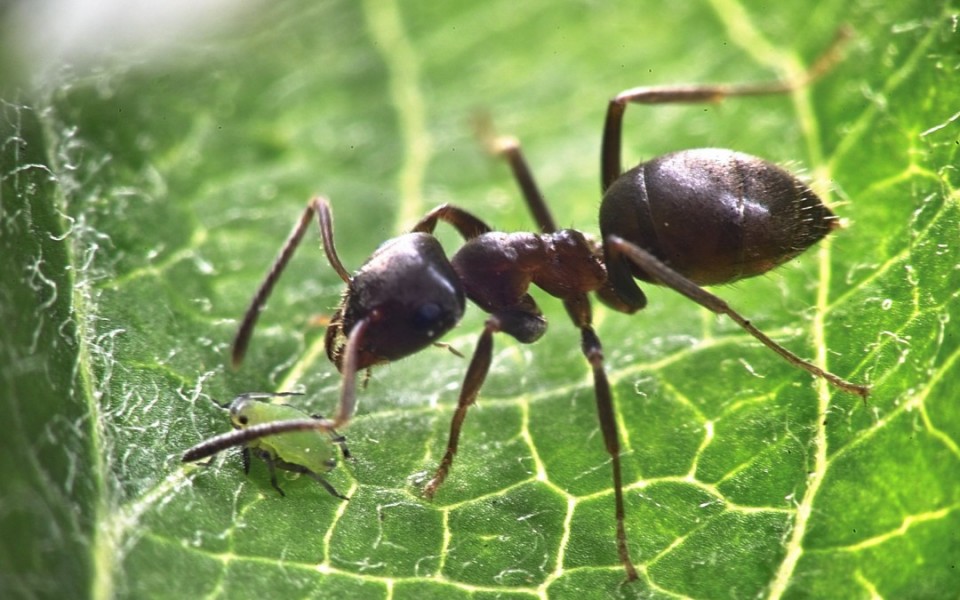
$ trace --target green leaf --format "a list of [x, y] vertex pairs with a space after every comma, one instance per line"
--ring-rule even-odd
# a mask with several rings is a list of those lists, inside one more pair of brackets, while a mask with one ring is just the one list
[[[958, 12], [952, 1], [786, 3], [781, 6], [725, 0], [664, 7], [657, 3], [376, 3], [266, 2], [244, 24], [150, 62], [135, 57], [97, 69], [67, 69], [56, 84], [6, 95], [0, 153], [0, 397], [8, 422], [0, 459], [0, 596], [467, 598], [676, 597], [945, 597], [960, 587], [960, 413], [951, 393], [960, 379], [960, 254]], [[491, 113], [499, 130], [518, 135], [559, 223], [597, 233], [599, 130], [608, 97], [630, 86], [681, 82], [762, 80], [796, 72], [815, 59], [842, 22], [857, 30], [844, 61], [815, 85], [791, 95], [696, 106], [631, 107], [623, 136], [630, 161], [688, 147], [723, 145], [788, 164], [809, 177], [849, 225], [806, 255], [769, 275], [714, 290], [777, 340], [845, 377], [874, 386], [869, 402], [832, 390], [786, 364], [733, 326], [667, 291], [646, 286], [650, 307], [633, 317], [594, 307], [622, 427], [628, 542], [641, 579], [627, 584], [616, 554], [610, 467], [599, 432], [590, 376], [574, 329], [556, 300], [537, 296], [553, 326], [542, 341], [528, 347], [498, 335], [491, 375], [469, 415], [451, 475], [432, 503], [418, 493], [440, 459], [466, 361], [438, 348], [373, 371], [346, 435], [354, 457], [328, 475], [352, 500], [341, 503], [308, 478], [280, 478], [287, 497], [276, 495], [260, 462], [246, 476], [232, 451], [206, 468], [179, 463], [181, 451], [230, 427], [217, 402], [247, 391], [304, 390], [297, 404], [310, 413], [334, 411], [340, 379], [326, 359], [318, 318], [333, 313], [342, 287], [311, 234], [269, 302], [240, 371], [225, 366], [238, 318], [308, 198], [320, 192], [332, 198], [340, 258], [350, 269], [437, 203], [454, 202], [504, 230], [532, 229], [506, 167], [486, 155], [473, 138], [470, 120], [479, 110]], [[485, 317], [473, 307], [446, 341], [469, 356]], [[443, 227], [440, 240], [451, 250], [459, 241]]]

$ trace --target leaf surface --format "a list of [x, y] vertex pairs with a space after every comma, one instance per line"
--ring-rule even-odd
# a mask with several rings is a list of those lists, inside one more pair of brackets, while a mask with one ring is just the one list
[[[576, 597], [941, 597], [960, 586], [960, 415], [951, 393], [958, 383], [960, 258], [957, 154], [960, 147], [957, 11], [952, 3], [904, 2], [883, 9], [865, 1], [782, 5], [716, 0], [665, 9], [657, 3], [411, 3], [289, 2], [266, 6], [246, 25], [179, 50], [162, 63], [127, 62], [69, 74], [59, 84], [4, 101], [0, 232], [2, 397], [9, 423], [0, 487], [0, 595], [127, 597], [571, 598]], [[302, 390], [298, 405], [309, 413], [333, 413], [340, 379], [324, 353], [322, 318], [335, 310], [342, 286], [311, 233], [269, 302], [240, 371], [227, 367], [227, 352], [238, 318], [309, 197], [320, 192], [332, 199], [340, 257], [349, 270], [437, 203], [455, 202], [502, 230], [530, 230], [532, 224], [504, 165], [488, 157], [473, 138], [470, 121], [479, 110], [491, 113], [499, 130], [519, 137], [559, 224], [597, 233], [599, 131], [608, 97], [627, 87], [681, 82], [761, 80], [799, 71], [825, 48], [840, 22], [857, 30], [846, 59], [820, 82], [795, 94], [702, 106], [629, 108], [624, 136], [629, 161], [687, 147], [723, 146], [763, 156], [804, 173], [849, 225], [812, 251], [770, 275], [714, 290], [778, 341], [845, 377], [874, 386], [869, 402], [834, 391], [784, 363], [734, 327], [667, 291], [646, 286], [650, 307], [633, 317], [594, 307], [622, 428], [629, 546], [642, 578], [626, 585], [616, 554], [609, 460], [601, 441], [589, 371], [561, 305], [539, 295], [552, 329], [529, 347], [498, 335], [491, 374], [467, 421], [451, 476], [431, 503], [418, 494], [444, 451], [449, 421], [467, 361], [439, 348], [373, 371], [346, 435], [354, 457], [327, 476], [351, 501], [339, 502], [308, 478], [280, 477], [286, 498], [276, 495], [260, 462], [247, 477], [231, 451], [207, 468], [179, 464], [181, 451], [230, 427], [217, 402], [248, 391]], [[469, 357], [484, 320], [474, 307], [446, 341]], [[459, 241], [443, 227], [439, 236], [450, 252]]]

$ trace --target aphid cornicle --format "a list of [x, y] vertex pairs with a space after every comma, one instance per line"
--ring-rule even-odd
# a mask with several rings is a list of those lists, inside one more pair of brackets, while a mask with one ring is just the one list
[[[647, 303], [634, 278], [670, 287], [712, 311], [729, 316], [748, 333], [795, 366], [825, 380], [840, 390], [866, 397], [868, 386], [852, 383], [801, 358], [774, 342], [718, 297], [700, 287], [764, 273], [803, 252], [835, 227], [835, 217], [810, 188], [791, 174], [762, 159], [724, 149], [686, 150], [651, 159], [624, 173], [620, 161], [622, 119], [628, 103], [715, 102], [730, 97], [788, 93], [824, 73], [837, 58], [840, 37], [802, 78], [750, 85], [710, 85], [633, 88], [614, 97], [608, 105], [601, 151], [602, 204], [600, 214], [601, 242], [594, 242], [577, 230], [558, 230], [515, 139], [484, 135], [488, 148], [508, 162], [540, 232], [497, 233], [471, 213], [447, 204], [431, 210], [406, 234], [384, 243], [352, 277], [341, 264], [335, 248], [330, 203], [323, 197], [309, 202], [245, 314], [233, 343], [233, 364], [241, 363], [261, 309], [316, 214], [327, 260], [348, 287], [325, 335], [328, 356], [343, 375], [337, 414], [311, 424], [324, 432], [347, 424], [355, 411], [357, 371], [410, 355], [436, 342], [461, 319], [467, 299], [489, 314], [464, 377], [444, 456], [422, 492], [432, 498], [450, 473], [468, 408], [474, 403], [489, 370], [495, 333], [505, 333], [522, 343], [533, 343], [545, 333], [548, 324], [528, 291], [532, 284], [560, 299], [581, 335], [581, 349], [591, 368], [600, 428], [611, 465], [617, 552], [629, 580], [637, 577], [627, 542], [618, 427], [600, 341], [593, 328], [590, 291], [614, 309], [631, 314]], [[433, 235], [438, 220], [450, 224], [464, 239], [464, 245], [449, 258]]]
[[311, 417], [302, 411], [289, 405], [273, 404], [260, 401], [271, 397], [301, 395], [294, 392], [275, 393], [248, 393], [237, 396], [231, 402], [219, 405], [229, 411], [234, 431], [211, 438], [187, 450], [182, 457], [183, 462], [202, 460], [230, 447], [243, 445], [241, 453], [245, 473], [249, 473], [251, 454], [263, 460], [269, 469], [271, 484], [278, 493], [285, 495], [277, 481], [276, 468], [306, 475], [319, 483], [332, 495], [347, 500], [321, 474], [332, 470], [337, 464], [337, 446], [345, 459], [350, 456], [343, 437], [330, 429], [328, 433], [317, 429], [316, 423], [320, 416]]

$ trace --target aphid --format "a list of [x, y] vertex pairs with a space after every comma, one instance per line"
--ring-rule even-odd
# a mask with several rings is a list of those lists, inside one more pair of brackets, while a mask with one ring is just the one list
[[249, 473], [251, 453], [264, 461], [269, 469], [271, 485], [282, 496], [286, 495], [277, 483], [276, 468], [306, 475], [321, 484], [332, 495], [347, 501], [320, 473], [327, 473], [337, 465], [337, 445], [345, 458], [351, 457], [344, 438], [331, 429], [326, 432], [317, 428], [317, 422], [323, 418], [318, 415], [312, 417], [292, 406], [268, 403], [259, 401], [270, 397], [300, 395], [293, 392], [279, 393], [248, 393], [237, 396], [231, 402], [219, 405], [229, 411], [234, 431], [213, 437], [187, 450], [182, 457], [183, 463], [204, 459], [231, 447], [243, 445], [241, 453], [245, 473]]
[[[533, 343], [545, 333], [548, 324], [528, 290], [531, 284], [560, 299], [581, 335], [581, 348], [592, 370], [600, 429], [611, 460], [618, 554], [629, 580], [638, 577], [627, 547], [618, 429], [600, 341], [591, 324], [590, 291], [614, 309], [631, 314], [647, 303], [634, 278], [670, 287], [710, 310], [728, 316], [751, 335], [793, 365], [823, 379], [840, 390], [866, 397], [869, 387], [849, 382], [803, 359], [774, 342], [723, 301], [701, 287], [761, 274], [799, 255], [837, 226], [836, 218], [807, 185], [784, 170], [760, 158], [722, 149], [685, 150], [654, 158], [623, 173], [620, 162], [622, 118], [628, 103], [716, 102], [725, 98], [790, 92], [823, 74], [837, 58], [839, 43], [834, 43], [801, 79], [748, 85], [705, 85], [637, 88], [624, 91], [609, 102], [601, 151], [602, 202], [600, 212], [601, 242], [592, 241], [578, 230], [558, 229], [515, 140], [486, 135], [488, 147], [507, 161], [541, 232], [497, 233], [472, 214], [449, 204], [432, 209], [408, 233], [387, 241], [351, 276], [340, 262], [335, 248], [331, 210], [327, 198], [311, 199], [248, 308], [233, 343], [232, 363], [240, 364], [261, 309], [316, 214], [327, 260], [348, 287], [325, 333], [327, 355], [343, 375], [336, 415], [313, 424], [326, 432], [347, 424], [356, 409], [356, 372], [414, 354], [436, 342], [461, 320], [467, 298], [489, 314], [467, 369], [451, 424], [446, 453], [422, 493], [430, 499], [447, 477], [453, 463], [466, 413], [477, 397], [491, 364], [494, 333], [505, 333], [522, 343]], [[466, 241], [449, 259], [433, 233], [439, 220], [452, 225]]]

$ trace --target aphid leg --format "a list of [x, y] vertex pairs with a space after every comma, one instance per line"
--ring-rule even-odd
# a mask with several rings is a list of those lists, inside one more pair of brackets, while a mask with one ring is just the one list
[[248, 475], [250, 471], [251, 464], [250, 449], [245, 447], [241, 449], [241, 457], [244, 473]]
[[263, 451], [262, 450], [258, 452], [258, 456], [265, 462], [268, 468], [271, 485], [281, 496], [285, 497], [285, 492], [279, 487], [276, 472], [276, 461], [269, 452]]
[[[346, 444], [346, 437], [332, 429], [328, 431], [331, 441], [339, 446], [342, 454], [345, 459], [349, 459], [352, 458], [351, 454]], [[325, 420], [324, 416], [319, 414], [315, 414], [310, 417], [316, 420]], [[336, 462], [331, 466], [335, 466]]]
[[343, 500], [349, 500], [349, 498], [338, 492], [325, 478], [304, 466], [290, 463], [278, 459], [273, 462], [276, 468], [282, 469], [307, 476], [314, 480], [324, 487], [329, 494]]
[[334, 443], [338, 445], [341, 451], [342, 455], [344, 459], [351, 459], [352, 457], [351, 453], [346, 443], [346, 438], [342, 435], [338, 434], [333, 430], [332, 433], [331, 439]]
[[447, 476], [458, 448], [459, 439], [462, 427], [468, 408], [474, 403], [487, 374], [491, 363], [493, 340], [493, 334], [500, 330], [499, 320], [495, 316], [491, 316], [487, 321], [477, 344], [462, 385], [457, 407], [451, 421], [450, 430], [446, 451], [433, 477], [425, 486], [423, 492], [425, 497], [432, 498]]
[[684, 85], [641, 87], [625, 90], [609, 101], [603, 132], [601, 158], [601, 177], [602, 189], [604, 193], [622, 173], [621, 158], [621, 136], [623, 115], [629, 103], [645, 104], [718, 102], [726, 98], [789, 93], [807, 85], [828, 71], [840, 60], [842, 46], [851, 36], [851, 31], [845, 27], [841, 27], [828, 47], [807, 71], [796, 77], [774, 81], [735, 85]]
[[363, 376], [361, 381], [361, 385], [362, 389], [366, 390], [369, 384], [370, 380], [372, 376], [372, 369], [366, 368], [363, 373]]
[[340, 493], [324, 478], [321, 475], [305, 469], [304, 474], [312, 478], [325, 488], [329, 494], [343, 500], [350, 500], [350, 498]]
[[707, 291], [675, 271], [645, 250], [616, 236], [610, 236], [606, 241], [612, 257], [621, 253], [661, 284], [674, 290], [713, 312], [727, 316], [765, 346], [775, 352], [791, 364], [827, 381], [841, 390], [858, 395], [865, 399], [869, 393], [869, 386], [852, 383], [801, 358], [772, 340], [732, 308], [723, 300]]
[[234, 367], [238, 366], [242, 361], [249, 343], [253, 330], [271, 292], [294, 253], [299, 246], [315, 213], [318, 215], [318, 221], [325, 252], [331, 265], [345, 283], [349, 283], [350, 277], [342, 265], [336, 252], [333, 240], [332, 219], [328, 199], [321, 197], [316, 197], [310, 201], [282, 247], [278, 255], [254, 296], [241, 322], [232, 345], [232, 363]]
[[604, 367], [604, 360], [601, 342], [592, 328], [592, 318], [589, 300], [584, 293], [579, 296], [564, 301], [564, 305], [573, 322], [581, 331], [581, 348], [592, 369], [595, 389], [595, 396], [600, 426], [606, 449], [611, 458], [615, 508], [617, 546], [619, 557], [626, 571], [628, 580], [636, 580], [638, 575], [630, 557], [624, 520], [625, 514], [620, 456], [619, 437], [612, 395]]

